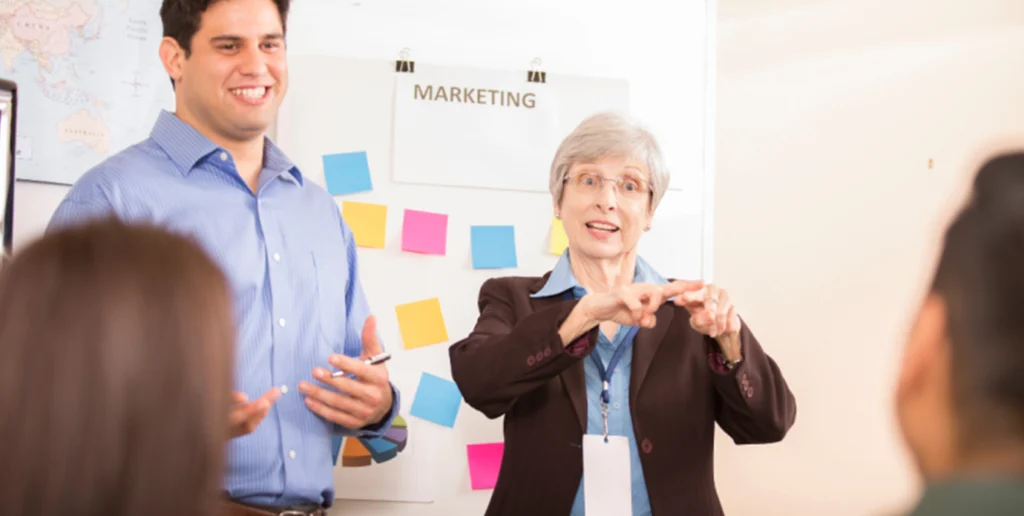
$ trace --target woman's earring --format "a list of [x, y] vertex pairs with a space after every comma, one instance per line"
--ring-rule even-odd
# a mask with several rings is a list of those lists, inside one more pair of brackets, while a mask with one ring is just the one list
[[650, 231], [651, 227], [651, 225], [647, 225], [644, 230], [645, 231]]
[[555, 218], [560, 220], [560, 214], [559, 212], [555, 212], [554, 216]]

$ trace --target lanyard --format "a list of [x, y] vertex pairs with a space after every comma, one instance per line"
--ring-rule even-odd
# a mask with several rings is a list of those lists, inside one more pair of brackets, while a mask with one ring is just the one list
[[590, 355], [597, 368], [602, 381], [602, 391], [600, 396], [602, 417], [603, 421], [603, 436], [606, 443], [608, 440], [608, 418], [610, 399], [610, 382], [615, 369], [624, 352], [631, 346], [634, 338], [639, 329], [638, 327], [630, 327], [625, 338], [615, 350], [609, 362], [607, 370], [605, 368], [597, 354], [596, 350]]
[[[603, 420], [603, 436], [606, 443], [608, 440], [608, 419], [610, 399], [610, 382], [613, 374], [624, 352], [631, 346], [636, 335], [640, 327], [630, 327], [624, 339], [614, 351], [606, 369], [598, 355], [596, 350], [589, 355], [596, 367], [602, 382], [602, 390], [600, 396], [602, 418]], [[574, 299], [572, 292], [570, 291], [564, 294], [566, 300]]]

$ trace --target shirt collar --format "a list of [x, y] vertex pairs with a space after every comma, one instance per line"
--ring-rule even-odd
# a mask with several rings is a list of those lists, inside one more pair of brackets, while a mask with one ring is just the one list
[[1006, 514], [1015, 513], [1024, 509], [1024, 477], [993, 477], [960, 478], [934, 483], [927, 486], [923, 495], [912, 515]]
[[286, 176], [298, 184], [303, 185], [303, 176], [297, 167], [270, 138], [265, 138], [264, 151], [264, 170], [288, 172]]
[[[152, 140], [160, 146], [177, 166], [184, 176], [190, 173], [197, 163], [211, 154], [222, 149], [189, 124], [181, 119], [174, 113], [164, 110], [159, 115], [151, 133]], [[301, 185], [303, 181], [302, 175], [297, 168], [271, 140], [265, 137], [264, 158], [264, 169], [280, 173], [289, 172], [286, 177]]]
[[[567, 248], [561, 256], [549, 275], [548, 279], [542, 288], [530, 296], [534, 298], [548, 297], [562, 294], [570, 290], [578, 288], [583, 290], [571, 269], [569, 252]], [[668, 284], [667, 280], [656, 271], [653, 267], [637, 255], [634, 276], [634, 283]]]

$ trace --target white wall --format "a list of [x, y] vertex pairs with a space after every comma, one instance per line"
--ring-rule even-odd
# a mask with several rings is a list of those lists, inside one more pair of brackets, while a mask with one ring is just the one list
[[13, 237], [13, 246], [15, 250], [39, 236], [45, 229], [53, 213], [69, 188], [65, 186], [17, 181], [15, 185], [15, 201]]
[[728, 289], [769, 352], [779, 361], [799, 401], [795, 429], [781, 445], [744, 450], [718, 441], [717, 483], [728, 514], [768, 516], [820, 515], [843, 516], [888, 514], [900, 509], [916, 494], [915, 480], [898, 440], [891, 409], [891, 390], [906, 329], [933, 264], [941, 229], [975, 167], [977, 149], [1011, 137], [1024, 147], [1024, 3], [1019, 0], [899, 0], [772, 1], [726, 0], [720, 3], [715, 236], [715, 279]]

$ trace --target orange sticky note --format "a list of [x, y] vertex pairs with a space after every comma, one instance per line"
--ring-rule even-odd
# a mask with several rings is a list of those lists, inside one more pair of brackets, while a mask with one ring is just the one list
[[360, 247], [379, 248], [385, 248], [385, 243], [387, 212], [387, 206], [375, 204], [345, 201], [342, 206], [342, 216], [353, 232], [356, 244]]
[[568, 246], [568, 240], [561, 220], [553, 217], [550, 231], [549, 252], [554, 255], [561, 255]]
[[438, 297], [426, 300], [395, 306], [395, 308], [403, 344], [406, 349], [412, 349], [448, 341], [448, 336]]

